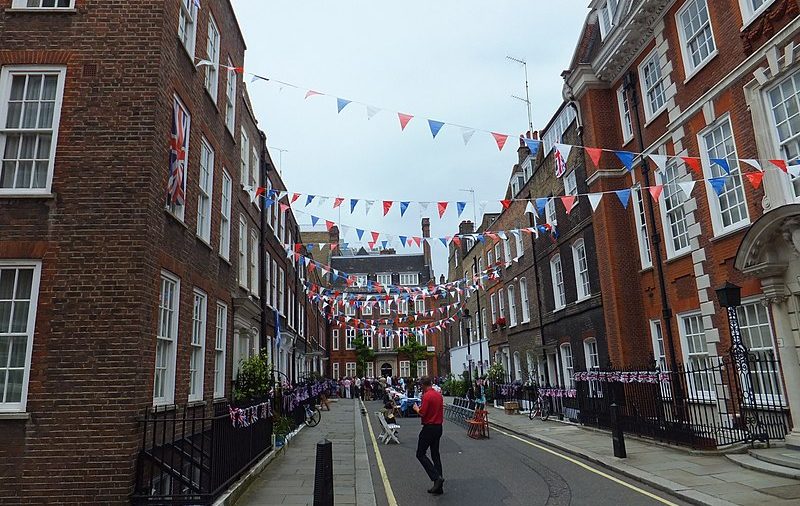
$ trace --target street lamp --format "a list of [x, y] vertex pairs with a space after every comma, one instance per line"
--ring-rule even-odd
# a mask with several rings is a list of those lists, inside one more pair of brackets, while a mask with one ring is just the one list
[[[747, 423], [750, 434], [750, 442], [756, 440], [765, 441], [769, 438], [763, 429], [756, 407], [755, 394], [750, 373], [749, 352], [742, 338], [738, 321], [737, 307], [741, 305], [741, 287], [728, 281], [726, 284], [716, 290], [718, 301], [721, 307], [726, 308], [731, 338], [731, 354], [734, 360], [742, 382], [743, 394], [747, 396], [747, 401], [753, 412], [753, 419]], [[753, 425], [755, 430], [751, 429]]]
[[467, 356], [468, 370], [469, 374], [467, 382], [467, 391], [469, 392], [471, 388], [472, 374], [471, 340], [470, 313], [468, 308], [464, 308], [462, 311], [463, 321], [466, 333], [467, 339]]

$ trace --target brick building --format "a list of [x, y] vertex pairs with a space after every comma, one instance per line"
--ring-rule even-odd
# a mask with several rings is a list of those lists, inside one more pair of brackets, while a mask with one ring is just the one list
[[[436, 301], [427, 288], [433, 284], [430, 251], [423, 247], [423, 253], [397, 254], [393, 249], [369, 251], [362, 247], [358, 249], [340, 248], [333, 252], [330, 267], [343, 274], [331, 284], [332, 322], [330, 328], [330, 374], [335, 379], [356, 376], [357, 360], [353, 340], [359, 337], [375, 352], [375, 361], [365, 364], [365, 377], [389, 376], [411, 378], [415, 368], [418, 376], [439, 375], [438, 354], [443, 347], [440, 333], [425, 332], [417, 327], [447, 317], [436, 312]], [[413, 338], [428, 348], [431, 356], [412, 367], [409, 358], [396, 350]], [[429, 219], [422, 218], [422, 237], [429, 238]]]
[[[229, 2], [169, 2], [144, 0], [134, 4], [76, 0], [53, 3], [1, 0], [0, 5], [0, 149], [3, 154], [0, 187], [0, 354], [12, 359], [0, 365], [3, 384], [0, 405], [0, 503], [127, 503], [134, 491], [134, 474], [142, 437], [140, 421], [146, 410], [169, 414], [177, 406], [210, 412], [230, 398], [238, 363], [268, 344], [274, 332], [272, 312], [263, 317], [261, 293], [268, 293], [269, 305], [284, 314], [282, 326], [303, 338], [308, 327], [294, 307], [300, 274], [288, 264], [282, 244], [300, 236], [292, 213], [270, 215], [268, 228], [261, 228], [258, 208], [249, 195], [268, 171], [272, 187], [284, 189], [266, 150], [264, 134], [258, 129], [240, 74], [227, 68], [243, 66], [245, 44]], [[171, 153], [186, 175], [173, 186], [172, 199], [167, 200]], [[164, 481], [157, 486], [167, 493], [174, 487]], [[319, 330], [309, 344], [319, 348]], [[181, 135], [172, 136], [173, 124], [180, 125]], [[262, 258], [262, 233], [267, 244]]]

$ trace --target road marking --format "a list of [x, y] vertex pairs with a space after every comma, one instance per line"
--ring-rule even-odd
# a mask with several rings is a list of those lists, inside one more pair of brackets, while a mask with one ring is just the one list
[[511, 434], [499, 429], [495, 425], [494, 430], [508, 437], [519, 440], [524, 443], [563, 459], [585, 469], [602, 477], [619, 484], [641, 494], [651, 498], [659, 502], [669, 506], [678, 506], [677, 504], [662, 498], [654, 494], [633, 485], [603, 472], [573, 458], [518, 436]]
[[[366, 414], [366, 419], [378, 466], [383, 483], [388, 503], [389, 506], [398, 506], [398, 504], [392, 490], [390, 483], [388, 479], [388, 475], [384, 466], [377, 441], [374, 434], [370, 420], [369, 413]], [[367, 411], [362, 400], [361, 405], [363, 411]]]

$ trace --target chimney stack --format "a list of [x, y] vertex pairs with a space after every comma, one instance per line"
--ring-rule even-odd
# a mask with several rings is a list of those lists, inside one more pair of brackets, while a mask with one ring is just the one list
[[[329, 243], [338, 245], [339, 241], [339, 231], [338, 227], [335, 225], [330, 228], [329, 233]], [[332, 253], [333, 252], [333, 248], [331, 248]]]
[[[424, 255], [425, 263], [429, 268], [432, 276], [433, 270], [431, 255], [431, 251], [430, 246], [428, 242], [423, 240], [423, 251]], [[430, 218], [424, 217], [421, 222], [422, 234], [423, 239], [430, 238]]]
[[464, 220], [466, 221], [462, 221], [459, 225], [459, 234], [470, 234], [474, 233], [474, 224], [469, 220]]

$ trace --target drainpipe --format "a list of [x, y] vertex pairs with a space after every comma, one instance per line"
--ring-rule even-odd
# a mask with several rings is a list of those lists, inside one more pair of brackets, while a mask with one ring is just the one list
[[[266, 342], [267, 332], [267, 287], [265, 267], [266, 261], [266, 251], [267, 209], [266, 202], [263, 203], [260, 215], [259, 248], [259, 263], [261, 267], [259, 279], [260, 333], [261, 337], [260, 339], [261, 347]], [[268, 162], [269, 156], [266, 145], [266, 136], [263, 132], [259, 131], [261, 146], [261, 159], [259, 171], [260, 186], [267, 189], [269, 166]], [[269, 351], [270, 359], [270, 369], [274, 371], [274, 354], [271, 346]], [[269, 197], [265, 192], [265, 200]], [[274, 377], [272, 382], [274, 385]]]

